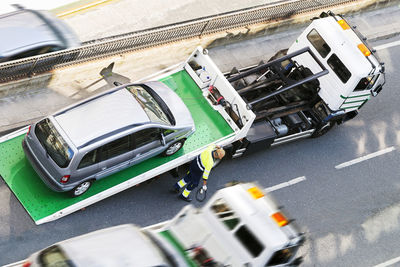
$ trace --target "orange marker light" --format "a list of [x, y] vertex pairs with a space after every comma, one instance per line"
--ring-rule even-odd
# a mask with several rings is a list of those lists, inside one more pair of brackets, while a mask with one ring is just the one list
[[344, 31], [345, 30], [350, 29], [350, 27], [345, 20], [340, 20], [338, 21], [337, 21]]
[[255, 187], [251, 187], [253, 188], [249, 188], [247, 191], [251, 194], [254, 199], [258, 199], [259, 198], [264, 197], [264, 195], [262, 191], [259, 188]]
[[367, 57], [371, 55], [371, 53], [369, 49], [363, 44], [362, 43], [357, 46], [362, 53]]
[[280, 212], [277, 212], [273, 214], [272, 213], [271, 218], [279, 225], [277, 226], [282, 227], [288, 224], [288, 221], [284, 215]]

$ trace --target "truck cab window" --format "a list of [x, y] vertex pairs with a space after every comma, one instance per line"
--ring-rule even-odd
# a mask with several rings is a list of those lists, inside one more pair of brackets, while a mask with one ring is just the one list
[[235, 235], [236, 237], [248, 251], [253, 257], [255, 257], [259, 256], [264, 249], [263, 245], [262, 245], [252, 232], [244, 225], [243, 225], [236, 231]]
[[288, 262], [292, 257], [295, 254], [297, 247], [289, 247], [291, 248], [286, 248], [275, 252], [266, 266], [271, 266], [284, 264]]
[[323, 58], [324, 58], [330, 53], [331, 49], [327, 43], [325, 41], [319, 34], [319, 33], [314, 29], [310, 31], [310, 32], [307, 36], [307, 38], [314, 47]]
[[359, 80], [361, 81], [359, 82], [354, 90], [355, 91], [359, 91], [366, 90], [372, 88], [376, 80], [377, 76], [367, 76], [369, 77], [365, 77]]
[[233, 230], [239, 222], [239, 218], [235, 215], [234, 211], [232, 210], [231, 209], [223, 199], [217, 199], [211, 207], [211, 209], [215, 214], [224, 224], [229, 230]]
[[351, 75], [351, 73], [337, 56], [336, 54], [332, 54], [327, 61], [327, 62], [330, 67], [335, 73], [343, 83], [345, 83], [350, 79]]

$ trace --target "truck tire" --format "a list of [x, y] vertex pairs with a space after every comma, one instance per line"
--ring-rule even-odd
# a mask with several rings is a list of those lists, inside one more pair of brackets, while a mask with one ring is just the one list
[[87, 180], [89, 181], [85, 181], [76, 186], [73, 190], [70, 191], [70, 195], [73, 197], [77, 197], [82, 195], [88, 191], [91, 186], [93, 182], [92, 180]]
[[163, 156], [170, 156], [178, 152], [183, 146], [186, 139], [182, 139], [175, 142], [169, 146], [168, 147], [163, 153]]
[[317, 128], [311, 136], [311, 138], [316, 138], [326, 134], [328, 132], [334, 127], [336, 123], [331, 121]]

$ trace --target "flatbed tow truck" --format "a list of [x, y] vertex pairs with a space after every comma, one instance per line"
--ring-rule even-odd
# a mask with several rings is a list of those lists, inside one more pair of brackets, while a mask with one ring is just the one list
[[[125, 266], [132, 266], [132, 260], [135, 266], [154, 266], [154, 259], [142, 255], [164, 255], [165, 263], [161, 266], [188, 266], [192, 267], [199, 266], [219, 267], [226, 266], [238, 267], [247, 266], [297, 266], [302, 262], [302, 258], [296, 255], [300, 246], [304, 243], [305, 237], [299, 230], [294, 221], [288, 217], [287, 212], [282, 210], [272, 197], [254, 183], [241, 183], [218, 190], [202, 208], [196, 208], [191, 205], [186, 206], [177, 214], [171, 220], [142, 228], [131, 225], [122, 225], [104, 229], [57, 243], [51, 246], [63, 252], [64, 258], [59, 257], [60, 265], [64, 259], [76, 266], [86, 266], [89, 261], [93, 266], [114, 265], [123, 262]], [[49, 249], [44, 249], [22, 261], [4, 266], [12, 267], [36, 265]], [[125, 239], [127, 244], [118, 244], [118, 253], [113, 256], [112, 248], [118, 240], [113, 240], [119, 237], [124, 237], [129, 234], [129, 241]], [[116, 237], [111, 241], [101, 237], [112, 236]], [[150, 237], [151, 242], [145, 242], [145, 237]], [[103, 256], [99, 258], [99, 251], [104, 251]], [[92, 244], [96, 240], [104, 240], [100, 243]], [[90, 253], [85, 250], [89, 245]], [[133, 236], [132, 232], [138, 233]], [[58, 260], [53, 257], [53, 261]]]
[[[57, 219], [184, 164], [192, 159], [211, 143], [215, 143], [226, 148], [233, 158], [239, 157], [252, 148], [261, 149], [306, 137], [317, 137], [326, 133], [336, 124], [340, 124], [355, 117], [363, 105], [372, 97], [380, 92], [385, 81], [384, 65], [379, 60], [374, 50], [369, 47], [364, 37], [341, 16], [328, 12], [313, 20], [311, 24], [305, 29], [289, 49], [280, 50], [268, 62], [223, 74], [213, 62], [205, 49], [198, 47], [186, 61], [146, 78], [146, 80], [158, 80], [166, 84], [177, 93], [188, 107], [195, 122], [196, 132], [187, 141], [182, 150], [175, 155], [166, 158], [156, 157], [96, 182], [90, 190], [80, 197], [72, 199], [62, 194], [53, 192], [46, 188], [27, 161], [22, 150], [21, 143], [27, 128], [22, 129], [0, 138], [0, 174], [10, 188], [36, 223], [40, 224]], [[111, 84], [120, 84], [111, 73], [105, 79]]]

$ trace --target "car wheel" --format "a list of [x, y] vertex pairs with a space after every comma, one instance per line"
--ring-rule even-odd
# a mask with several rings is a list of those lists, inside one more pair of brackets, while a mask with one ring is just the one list
[[169, 146], [164, 152], [163, 155], [166, 156], [170, 156], [174, 154], [180, 150], [183, 146], [185, 141], [185, 139], [180, 139], [182, 140], [177, 141]]
[[71, 191], [71, 195], [74, 197], [77, 197], [82, 195], [86, 192], [88, 191], [88, 190], [91, 186], [93, 182], [91, 181], [87, 181], [83, 182], [77, 186]]

